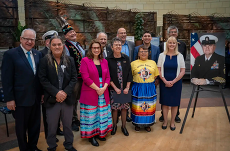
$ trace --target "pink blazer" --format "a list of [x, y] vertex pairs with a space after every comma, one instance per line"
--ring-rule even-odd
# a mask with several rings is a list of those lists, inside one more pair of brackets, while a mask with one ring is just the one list
[[[90, 59], [87, 57], [86, 57], [82, 59], [81, 62], [80, 70], [83, 81], [82, 88], [81, 87], [80, 103], [81, 103], [94, 106], [98, 106], [98, 97], [99, 97], [96, 91], [93, 89], [89, 87], [93, 82], [99, 87], [100, 87], [99, 76], [98, 71], [92, 59]], [[100, 60], [100, 62], [102, 70], [102, 79], [103, 87], [105, 83], [111, 84], [110, 83], [110, 75], [108, 65], [108, 63], [106, 59], [102, 59], [104, 60]], [[107, 88], [104, 93], [106, 104], [109, 104], [110, 102], [109, 93], [108, 88]]]

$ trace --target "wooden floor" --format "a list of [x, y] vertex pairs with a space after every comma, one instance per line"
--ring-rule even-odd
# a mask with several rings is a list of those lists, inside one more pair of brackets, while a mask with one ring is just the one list
[[[160, 111], [156, 112], [157, 123], [151, 127], [152, 131], [148, 133], [144, 129], [139, 132], [136, 132], [133, 125], [131, 123], [127, 123], [127, 128], [130, 134], [131, 135], [127, 137], [123, 135], [120, 128], [121, 122], [118, 123], [118, 127], [116, 135], [112, 136], [110, 134], [106, 137], [108, 141], [104, 142], [98, 141], [100, 145], [99, 147], [95, 147], [90, 144], [87, 139], [80, 139], [80, 132], [74, 132], [74, 147], [79, 151], [141, 151], [230, 151], [230, 124], [228, 121], [227, 115], [224, 107], [204, 107], [200, 108], [196, 108], [195, 118], [191, 118], [191, 109], [184, 129], [183, 134], [179, 134], [182, 123], [176, 124], [176, 131], [171, 131], [169, 127], [165, 130], [162, 130], [161, 127], [162, 123], [158, 121], [160, 115]], [[38, 148], [46, 151], [48, 147], [44, 138], [44, 134], [42, 131], [38, 144]], [[64, 149], [63, 145], [64, 137], [58, 136], [59, 141], [57, 151], [63, 151]], [[180, 116], [183, 120], [185, 113], [186, 109], [180, 109], [181, 114]], [[11, 151], [19, 151], [18, 147], [10, 150]], [[170, 113], [169, 116], [170, 119]]]

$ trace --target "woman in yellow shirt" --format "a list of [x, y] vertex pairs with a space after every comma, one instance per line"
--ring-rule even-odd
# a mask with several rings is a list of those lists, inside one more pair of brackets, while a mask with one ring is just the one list
[[150, 126], [154, 124], [155, 120], [156, 99], [157, 97], [155, 85], [155, 80], [156, 78], [159, 74], [158, 69], [156, 64], [154, 60], [149, 60], [149, 53], [148, 48], [144, 47], [145, 46], [140, 46], [138, 52], [138, 60], [132, 62], [131, 65], [133, 78], [132, 95], [132, 113], [131, 115], [133, 123], [135, 126], [135, 130], [138, 131], [140, 130], [140, 127], [144, 127], [147, 132], [150, 132], [151, 130]]

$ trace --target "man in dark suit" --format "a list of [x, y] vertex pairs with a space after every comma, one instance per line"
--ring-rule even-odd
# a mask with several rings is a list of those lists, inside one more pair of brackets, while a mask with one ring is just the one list
[[215, 45], [218, 40], [218, 39], [216, 36], [212, 35], [204, 35], [200, 37], [200, 41], [202, 45], [202, 47], [204, 54], [196, 58], [195, 63], [192, 69], [191, 73], [192, 83], [196, 84], [197, 85], [205, 85], [209, 84], [212, 85], [220, 83], [224, 83], [225, 79], [224, 68], [225, 58], [222, 56], [216, 53], [215, 52], [216, 45]]
[[[178, 28], [175, 26], [171, 26], [169, 27], [168, 27], [167, 31], [168, 37], [171, 37], [172, 36], [176, 38], [178, 42], [178, 50], [183, 56], [185, 61], [186, 59], [187, 51], [186, 44], [182, 41], [178, 39]], [[160, 45], [160, 52], [163, 52], [165, 50], [166, 46], [166, 42], [162, 42]]]
[[[178, 42], [178, 50], [183, 56], [185, 61], [186, 59], [187, 52], [186, 45], [183, 41], [181, 41], [178, 39], [177, 39], [178, 35], [178, 28], [175, 26], [171, 26], [169, 27], [168, 27], [167, 31], [168, 37], [171, 37], [172, 36], [176, 38], [177, 40]], [[179, 111], [180, 106], [178, 106], [178, 110], [177, 114], [175, 118], [175, 122], [180, 123], [181, 121], [180, 117], [179, 116], [180, 112]], [[165, 50], [166, 46], [166, 42], [164, 42], [160, 44], [160, 51], [163, 52]], [[160, 122], [163, 122], [164, 120], [163, 114], [161, 111], [162, 115], [159, 119]]]
[[[119, 28], [117, 32], [117, 37], [121, 39], [122, 48], [121, 53], [123, 53], [127, 55], [128, 57], [129, 55], [130, 62], [133, 61], [133, 57], [135, 45], [133, 42], [129, 41], [126, 40], [127, 35], [126, 31], [127, 30], [123, 28]], [[129, 118], [129, 112], [127, 112], [127, 122], [131, 122], [132, 120], [130, 116]], [[119, 111], [118, 114], [120, 114]], [[130, 104], [131, 106], [131, 103]]]
[[[152, 37], [150, 32], [146, 31], [145, 31], [142, 38], [143, 44], [146, 48], [148, 48], [149, 53], [152, 61], [153, 59], [156, 63], [157, 65], [159, 55], [160, 53], [159, 47], [157, 47], [151, 44]], [[138, 50], [140, 46], [136, 46], [138, 47], [135, 47], [134, 51], [134, 55], [133, 60], [136, 60], [138, 55]]]
[[[47, 53], [48, 55], [48, 53], [50, 42], [51, 37], [56, 36], [54, 35], [58, 36], [58, 32], [54, 30], [50, 30], [52, 31], [47, 31], [42, 37], [43, 41], [44, 39], [45, 44], [45, 48], [40, 51], [42, 53], [42, 57], [44, 57]], [[43, 118], [44, 130], [45, 134], [45, 138], [47, 138], [48, 132], [48, 125], [46, 119], [46, 109], [44, 105], [44, 103], [42, 100], [42, 108]], [[60, 128], [60, 119], [58, 125], [58, 126], [56, 134], [62, 136], [63, 136], [63, 133]], [[56, 137], [56, 142], [60, 141], [57, 138]]]
[[[41, 86], [38, 77], [38, 72], [39, 60], [43, 57], [41, 53], [33, 48], [35, 44], [36, 32], [32, 29], [25, 29], [22, 33], [20, 39], [21, 44], [19, 47], [11, 49], [5, 52], [3, 57], [2, 66], [2, 82], [5, 99], [8, 109], [13, 110], [13, 115], [15, 119], [16, 136], [18, 141], [19, 149], [22, 151], [33, 151], [38, 150], [37, 145], [38, 140], [40, 131], [40, 121], [41, 117], [40, 114], [41, 92]], [[27, 141], [26, 131], [28, 135], [28, 139]]]
[[127, 34], [125, 29], [123, 28], [119, 28], [117, 32], [117, 37], [121, 39], [122, 43], [122, 48], [121, 52], [127, 55], [128, 57], [129, 55], [130, 61], [133, 61], [133, 54], [135, 46], [134, 42], [128, 41], [126, 40]]
[[107, 44], [107, 34], [103, 32], [101, 32], [97, 34], [97, 39], [100, 43], [102, 47], [103, 51], [103, 55], [105, 59], [106, 58], [112, 54], [113, 53], [110, 45], [109, 47]]

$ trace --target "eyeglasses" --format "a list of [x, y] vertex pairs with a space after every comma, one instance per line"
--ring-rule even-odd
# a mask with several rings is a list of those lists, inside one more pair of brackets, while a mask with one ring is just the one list
[[95, 50], [98, 49], [100, 50], [100, 47], [93, 47], [91, 48]]
[[147, 53], [149, 51], [138, 51], [141, 53]]
[[177, 33], [177, 31], [171, 31], [168, 33]]
[[114, 47], [121, 47], [121, 44], [113, 44]]
[[28, 42], [28, 41], [35, 42], [35, 39], [33, 39], [22, 37], [22, 38]]

